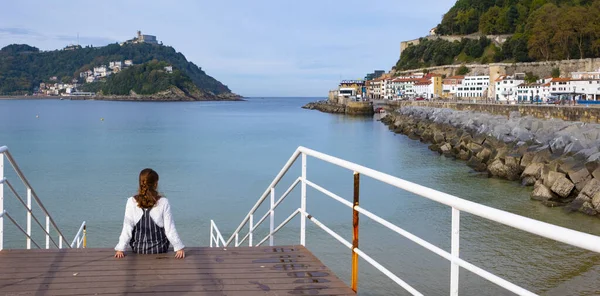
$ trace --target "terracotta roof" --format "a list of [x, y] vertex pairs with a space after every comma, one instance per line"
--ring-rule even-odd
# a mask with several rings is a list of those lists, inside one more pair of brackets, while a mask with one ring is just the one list
[[567, 82], [571, 80], [570, 78], [554, 78], [550, 81], [553, 82]]

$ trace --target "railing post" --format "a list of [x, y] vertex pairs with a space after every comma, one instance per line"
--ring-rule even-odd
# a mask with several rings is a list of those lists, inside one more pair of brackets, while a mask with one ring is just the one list
[[[460, 257], [459, 256], [459, 247], [460, 217], [460, 211], [454, 207], [452, 208], [451, 241], [451, 255], [456, 258]], [[459, 286], [459, 265], [455, 263], [451, 263], [451, 279], [450, 296], [458, 296]]]
[[61, 235], [60, 234], [58, 240], [59, 238], [59, 249], [62, 249], [63, 239]]
[[353, 177], [354, 177], [353, 192], [353, 230], [352, 253], [352, 264], [351, 285], [351, 289], [355, 292], [357, 292], [358, 276], [358, 255], [355, 251], [359, 246], [359, 213], [356, 208], [359, 204], [360, 179], [360, 175], [358, 172], [354, 172]]
[[248, 236], [249, 242], [249, 246], [252, 247], [253, 239], [253, 214], [251, 214], [249, 218], [249, 238]]
[[210, 228], [210, 234], [209, 245], [212, 249], [213, 245], [213, 222], [211, 219]]
[[32, 204], [31, 199], [32, 197], [31, 192], [31, 188], [27, 187], [27, 209], [28, 207], [27, 216], [27, 223], [26, 227], [27, 235], [29, 236], [26, 240], [27, 242], [27, 249], [31, 249], [31, 238], [30, 240], [31, 234], [31, 216]]
[[[4, 183], [0, 182], [0, 213], [3, 213], [4, 209]], [[3, 250], [3, 237], [4, 227], [3, 229], [4, 221], [4, 216], [0, 217], [0, 250]], [[0, 181], [3, 180], [4, 178], [4, 153], [0, 153]]]
[[238, 247], [239, 245], [239, 234], [237, 233], [235, 233], [235, 247]]
[[301, 193], [301, 210], [303, 214], [301, 215], [301, 231], [300, 236], [301, 234], [300, 241], [301, 245], [305, 246], [306, 244], [306, 238], [305, 240], [306, 234], [306, 217], [303, 213], [306, 213], [306, 171], [307, 167], [306, 158], [306, 154], [302, 152], [302, 162], [301, 167], [302, 165], [301, 172], [302, 176]]
[[46, 215], [46, 221], [45, 225], [46, 233], [46, 249], [49, 249], [50, 235], [49, 237], [50, 229], [50, 222], [49, 215]]
[[269, 245], [273, 247], [274, 242], [274, 238], [273, 235], [275, 219], [274, 216], [275, 193], [275, 190], [272, 186], [270, 194], [270, 226], [269, 241]]
[[86, 225], [84, 225], [83, 230], [83, 248], [86, 248], [87, 244], [87, 234]]

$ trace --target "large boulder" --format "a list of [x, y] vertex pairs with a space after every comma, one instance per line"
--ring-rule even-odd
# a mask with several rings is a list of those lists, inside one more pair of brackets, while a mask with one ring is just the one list
[[585, 168], [583, 168], [576, 171], [571, 171], [568, 175], [568, 176], [575, 185], [576, 189], [579, 191], [583, 190], [588, 181], [592, 179], [592, 177], [588, 170]]
[[487, 163], [490, 158], [491, 154], [492, 154], [492, 150], [488, 148], [485, 148], [477, 154], [477, 158], [478, 156], [483, 162]]
[[579, 211], [585, 214], [589, 215], [594, 216], [598, 214], [598, 212], [594, 207], [591, 202], [587, 201], [588, 202], [584, 202], [582, 206], [579, 209]]
[[488, 170], [492, 176], [502, 178], [506, 178], [507, 176], [507, 168], [502, 160], [498, 159], [494, 161], [488, 166]]
[[551, 187], [551, 190], [563, 198], [567, 198], [571, 193], [575, 186], [571, 181], [564, 176], [560, 174], [553, 183]]
[[600, 211], [600, 192], [597, 192], [592, 198], [591, 202], [594, 207], [597, 211]]
[[507, 172], [506, 178], [512, 181], [519, 180], [522, 170], [520, 166], [519, 161], [520, 159], [514, 156], [510, 155], [509, 155], [505, 157], [505, 161], [504, 162]]
[[508, 153], [508, 148], [504, 147], [500, 148], [498, 148], [494, 157], [494, 159], [500, 159], [504, 160], [506, 156]]
[[532, 163], [526, 167], [521, 176], [522, 178], [531, 177], [535, 178], [537, 180], [541, 178], [541, 171], [544, 165], [543, 163]]
[[559, 197], [547, 187], [542, 184], [540, 184], [536, 186], [531, 194], [531, 199], [541, 201], [555, 200]]
[[544, 185], [549, 188], [553, 188], [552, 187], [556, 181], [557, 180], [562, 177], [566, 179], [566, 175], [562, 173], [553, 171], [550, 171], [546, 177], [544, 177]]
[[591, 200], [599, 191], [600, 193], [600, 181], [597, 179], [590, 179], [586, 184], [584, 188], [580, 191], [580, 195], [584, 195], [586, 197]]
[[483, 163], [481, 159], [476, 156], [473, 156], [468, 160], [467, 165], [473, 169], [478, 172], [482, 172], [486, 171], [487, 167], [488, 166], [484, 163]]
[[534, 157], [534, 153], [532, 152], [526, 152], [522, 157], [520, 163], [521, 169], [523, 170], [530, 164], [531, 164]]
[[471, 152], [467, 150], [460, 150], [459, 155], [458, 153], [458, 158], [465, 161], [469, 160], [471, 157]]
[[592, 172], [592, 176], [597, 179], [600, 179], [600, 167], [598, 168]]
[[479, 144], [475, 142], [471, 142], [467, 144], [467, 148], [475, 154], [477, 154], [483, 150], [483, 147]]
[[446, 141], [444, 134], [438, 131], [435, 131], [433, 135], [433, 143], [438, 144], [442, 143]]

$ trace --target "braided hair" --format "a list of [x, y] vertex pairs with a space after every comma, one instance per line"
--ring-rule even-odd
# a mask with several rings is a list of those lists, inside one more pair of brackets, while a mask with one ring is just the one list
[[161, 196], [157, 191], [158, 182], [159, 178], [158, 174], [154, 170], [147, 168], [140, 172], [139, 179], [139, 187], [138, 194], [134, 196], [137, 203], [138, 207], [143, 208], [150, 208], [154, 207], [157, 202], [161, 197]]

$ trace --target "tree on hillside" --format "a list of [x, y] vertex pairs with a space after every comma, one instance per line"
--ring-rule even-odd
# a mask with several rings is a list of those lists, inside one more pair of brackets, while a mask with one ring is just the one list
[[459, 67], [456, 73], [456, 75], [465, 75], [469, 73], [470, 71], [470, 69], [464, 65], [461, 65], [461, 67]]
[[554, 49], [554, 45], [552, 41], [557, 30], [558, 7], [552, 3], [548, 3], [533, 13], [530, 17], [529, 23], [530, 27], [529, 30], [531, 33], [528, 44], [529, 52], [532, 57], [542, 60], [549, 60]]
[[551, 75], [553, 78], [557, 78], [560, 77], [560, 69], [558, 68], [553, 68], [551, 74]]

